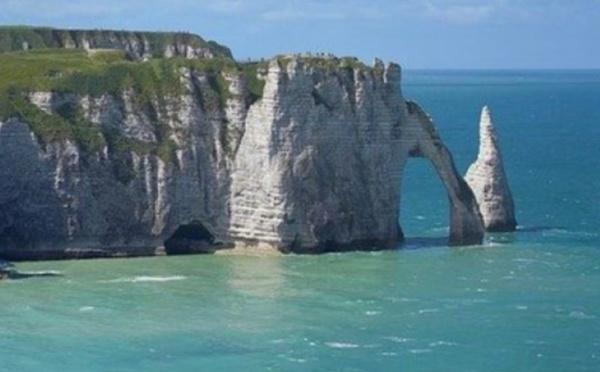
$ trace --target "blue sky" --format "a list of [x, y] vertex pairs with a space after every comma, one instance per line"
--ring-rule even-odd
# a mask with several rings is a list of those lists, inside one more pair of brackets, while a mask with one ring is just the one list
[[239, 59], [262, 57], [293, 51], [331, 52], [340, 55], [354, 55], [369, 62], [375, 57], [400, 62], [405, 68], [600, 68], [600, 0], [310, 0], [94, 0], [0, 0], [0, 23], [44, 25], [59, 27], [136, 29], [147, 30], [181, 30], [193, 32], [228, 45]]

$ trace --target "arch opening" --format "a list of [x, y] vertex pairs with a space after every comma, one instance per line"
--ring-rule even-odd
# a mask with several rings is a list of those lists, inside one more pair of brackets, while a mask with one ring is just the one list
[[176, 230], [164, 243], [165, 250], [167, 255], [203, 254], [209, 254], [214, 253], [218, 246], [215, 242], [215, 237], [200, 221], [193, 221], [188, 224], [180, 225]]
[[439, 179], [434, 167], [426, 158], [417, 157], [408, 159], [404, 167], [403, 174], [400, 213], [400, 222], [404, 236], [404, 244], [410, 247], [416, 247], [434, 245], [447, 245], [449, 230], [449, 202], [447, 192], [443, 184]]

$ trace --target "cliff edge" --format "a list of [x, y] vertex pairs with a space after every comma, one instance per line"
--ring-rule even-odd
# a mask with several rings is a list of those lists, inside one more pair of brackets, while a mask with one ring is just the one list
[[82, 49], [90, 52], [112, 50], [120, 50], [126, 53], [129, 58], [139, 60], [154, 58], [170, 58], [174, 57], [195, 58], [214, 58], [218, 57], [233, 58], [228, 48], [213, 41], [206, 41], [198, 35], [181, 32], [154, 32], [132, 31], [102, 30], [59, 29], [47, 27], [10, 26], [0, 26], [0, 53], [22, 51], [53, 49]]
[[416, 104], [402, 97], [400, 66], [377, 61], [370, 67], [354, 58], [285, 55], [262, 62], [238, 63], [227, 57], [189, 58], [185, 55], [135, 60], [116, 52], [93, 53], [78, 48], [34, 50], [0, 54], [3, 69], [0, 78], [0, 257], [11, 259], [76, 258], [212, 252], [233, 247], [263, 246], [287, 252], [315, 253], [351, 249], [375, 249], [395, 247], [404, 237], [399, 225], [400, 193], [404, 166], [410, 157], [426, 157], [432, 162], [449, 194], [451, 219], [449, 243], [455, 245], [481, 243], [484, 226], [473, 194], [456, 169], [450, 154], [439, 137], [429, 116]]

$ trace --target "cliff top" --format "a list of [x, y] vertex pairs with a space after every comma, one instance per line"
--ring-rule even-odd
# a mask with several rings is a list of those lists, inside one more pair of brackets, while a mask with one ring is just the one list
[[[309, 54], [280, 55], [270, 59], [245, 63], [234, 61], [228, 51], [203, 58], [196, 55], [190, 45], [207, 45], [200, 37], [189, 34], [90, 30], [65, 30], [25, 27], [0, 27], [0, 120], [18, 118], [26, 122], [41, 141], [46, 143], [65, 138], [72, 138], [85, 149], [96, 151], [104, 145], [97, 129], [83, 118], [77, 107], [70, 107], [51, 113], [45, 112], [30, 102], [29, 95], [36, 92], [53, 92], [96, 97], [104, 95], [120, 96], [126, 91], [133, 90], [136, 104], [141, 110], [153, 106], [158, 111], [164, 107], [166, 98], [179, 95], [184, 87], [181, 81], [182, 69], [201, 75], [209, 83], [211, 99], [206, 100], [207, 110], [221, 110], [231, 96], [229, 76], [236, 75], [245, 80], [245, 99], [247, 104], [251, 104], [262, 97], [265, 83], [265, 73], [274, 63], [285, 69], [292, 62], [313, 72], [342, 73], [352, 81], [354, 74], [347, 74], [349, 70], [359, 71], [359, 76], [373, 75], [378, 78], [399, 76], [399, 67], [393, 64], [387, 70], [379, 59], [371, 68], [353, 56], [339, 58], [331, 55]], [[163, 48], [163, 53], [148, 55], [148, 49], [139, 46], [151, 39]], [[28, 44], [26, 48], [18, 48], [19, 42]], [[113, 44], [109, 45], [100, 43], [103, 39]], [[167, 56], [164, 51], [171, 51]]]
[[[0, 53], [37, 49], [61, 48], [70, 49], [121, 49], [131, 53], [132, 57], [140, 59], [145, 58], [169, 56], [169, 52], [175, 55], [186, 53], [188, 58], [217, 57], [232, 58], [231, 52], [228, 48], [213, 41], [207, 41], [197, 35], [185, 32], [158, 32], [93, 29], [95, 30], [69, 29], [59, 29], [47, 27], [15, 26], [0, 26]], [[190, 47], [184, 51], [184, 46]]]

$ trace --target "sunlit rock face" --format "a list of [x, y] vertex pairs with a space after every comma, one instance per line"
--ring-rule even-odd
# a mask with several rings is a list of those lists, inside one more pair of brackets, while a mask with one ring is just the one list
[[0, 37], [3, 41], [0, 45], [0, 52], [23, 51], [50, 49], [83, 49], [91, 53], [112, 50], [120, 50], [126, 53], [131, 60], [144, 60], [160, 57], [169, 58], [180, 57], [190, 59], [207, 59], [219, 57], [231, 58], [231, 53], [229, 49], [215, 42], [206, 41], [197, 35], [178, 32], [144, 32], [113, 30], [98, 30], [60, 29], [45, 27], [5, 27], [0, 30]]
[[[483, 236], [483, 222], [473, 193], [456, 170], [451, 155], [439, 137], [429, 116], [415, 103], [405, 101], [400, 90], [401, 70], [397, 64], [367, 66], [355, 60], [323, 57], [284, 56], [269, 61], [252, 77], [235, 70], [219, 72], [217, 77], [184, 67], [177, 70], [181, 88], [176, 95], [153, 99], [140, 108], [140, 93], [128, 88], [117, 94], [111, 93], [91, 95], [45, 91], [30, 92], [27, 100], [48, 115], [62, 115], [66, 107], [81, 114], [81, 118], [104, 139], [94, 148], [68, 138], [42, 141], [32, 130], [33, 124], [15, 117], [0, 121], [0, 258], [25, 259], [151, 255], [165, 253], [165, 242], [184, 241], [168, 251], [185, 253], [186, 247], [204, 252], [231, 248], [266, 247], [286, 252], [315, 253], [353, 249], [376, 249], [397, 247], [403, 236], [399, 223], [403, 169], [410, 157], [426, 157], [431, 161], [448, 192], [450, 203], [450, 245], [479, 244]], [[265, 82], [259, 97], [249, 88], [252, 78]], [[182, 238], [175, 233], [192, 224], [195, 230]], [[215, 98], [215, 80], [228, 89]], [[203, 237], [198, 244], [190, 241], [196, 235]]]
[[506, 231], [512, 231], [516, 229], [515, 209], [511, 192], [505, 172], [496, 132], [489, 107], [484, 106], [481, 113], [479, 133], [480, 142], [477, 160], [468, 169], [465, 179], [473, 191], [478, 202], [486, 230], [499, 232]]
[[400, 67], [394, 64], [385, 67], [378, 61], [365, 73], [359, 69], [349, 71], [340, 67], [325, 72], [302, 58], [292, 60], [283, 67], [274, 60], [269, 66], [263, 99], [249, 110], [246, 122], [246, 129], [239, 148], [232, 178], [231, 219], [230, 235], [237, 240], [251, 244], [269, 243], [280, 249], [304, 252], [361, 248], [395, 247], [402, 237], [399, 221], [400, 188], [404, 166], [409, 156], [424, 156], [431, 160], [448, 191], [451, 202], [450, 244], [473, 244], [481, 242], [483, 231], [477, 205], [469, 188], [455, 169], [452, 158], [438, 136], [430, 119], [415, 103], [404, 101], [400, 89]]

